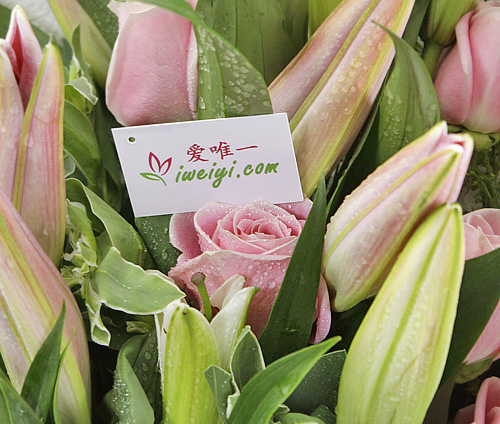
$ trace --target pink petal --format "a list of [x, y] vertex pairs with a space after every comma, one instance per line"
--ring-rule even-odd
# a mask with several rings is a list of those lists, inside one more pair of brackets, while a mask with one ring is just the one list
[[42, 58], [42, 52], [40, 46], [24, 11], [19, 7], [15, 7], [12, 12], [9, 28], [6, 36], [6, 40], [12, 47], [17, 60], [13, 64], [15, 73], [19, 83], [19, 87], [24, 107], [26, 109]]
[[483, 381], [477, 396], [474, 415], [475, 423], [478, 424], [498, 424], [498, 420], [490, 419], [486, 420], [487, 415], [492, 408], [500, 407], [500, 379], [496, 377], [492, 377]]
[[498, 39], [500, 35], [500, 7], [491, 6], [478, 11], [473, 16], [470, 21], [469, 36], [470, 46], [474, 71], [473, 76], [472, 100], [470, 113], [464, 124], [471, 129], [487, 133], [500, 131], [500, 49], [498, 49]]
[[500, 328], [500, 301], [496, 307], [487, 324], [474, 346], [467, 356], [464, 362], [471, 363], [476, 363], [496, 355], [500, 352], [500, 338], [497, 330]]
[[178, 259], [179, 264], [189, 259], [194, 258], [202, 253], [198, 242], [198, 238], [194, 223], [194, 213], [178, 213], [173, 215], [170, 222], [169, 233], [170, 241], [172, 245], [183, 252]]
[[[218, 251], [216, 252], [206, 252], [198, 257], [180, 264], [175, 267], [169, 272], [169, 276], [174, 279], [180, 287], [186, 286], [186, 292], [195, 298], [199, 299], [196, 289], [191, 282], [192, 275], [196, 272], [200, 272], [206, 275], [205, 284], [210, 295], [228, 279], [236, 274], [246, 277], [245, 287], [252, 286], [261, 288], [250, 305], [247, 321], [252, 327], [252, 331], [259, 335], [264, 328], [284, 277], [290, 258], [289, 256], [270, 256], [246, 254], [228, 251]], [[318, 298], [319, 306], [315, 315], [317, 326], [315, 340], [318, 341], [328, 333], [330, 320], [330, 309], [326, 301], [327, 296], [326, 285], [322, 284]]]
[[[453, 424], [473, 424], [474, 420], [474, 411], [475, 405], [471, 405], [459, 410], [453, 422]], [[475, 423], [478, 424], [482, 424], [480, 423]]]
[[24, 121], [17, 166], [14, 202], [24, 220], [44, 250], [56, 265], [60, 263], [65, 235], [65, 215], [66, 211], [63, 148], [63, 117], [64, 87], [63, 65], [58, 50], [53, 44], [49, 43], [45, 48], [44, 55]]
[[159, 7], [153, 7], [140, 12], [129, 12], [126, 18], [120, 15], [121, 29], [113, 50], [106, 87], [108, 107], [120, 123], [127, 125], [136, 125], [191, 120], [196, 118], [197, 86], [197, 78], [196, 45], [191, 23], [178, 15]]
[[0, 50], [0, 73], [1, 77], [0, 92], [0, 144], [2, 151], [0, 158], [0, 188], [11, 201], [13, 197], [16, 164], [24, 114], [23, 106], [20, 94], [10, 60], [3, 47], [10, 48], [8, 44], [0, 40], [1, 45]]

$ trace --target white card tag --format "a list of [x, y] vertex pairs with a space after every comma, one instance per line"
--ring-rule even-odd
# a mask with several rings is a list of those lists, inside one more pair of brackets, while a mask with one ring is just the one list
[[195, 211], [208, 202], [217, 202], [233, 204], [246, 204], [260, 197], [272, 203], [294, 202], [304, 200], [295, 158], [287, 116], [283, 113], [265, 115], [118, 128], [112, 130], [134, 213], [138, 217]]

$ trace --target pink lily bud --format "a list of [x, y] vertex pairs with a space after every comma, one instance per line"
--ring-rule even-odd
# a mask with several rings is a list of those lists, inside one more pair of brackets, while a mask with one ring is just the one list
[[42, 58], [42, 52], [40, 46], [24, 11], [21, 7], [16, 6], [12, 11], [9, 28], [6, 37], [6, 42], [13, 48], [7, 52], [9, 55], [18, 83], [25, 110], [26, 109]]
[[77, 304], [61, 275], [39, 245], [11, 203], [0, 189], [0, 325], [2, 329], [0, 333], [0, 351], [11, 381], [15, 389], [20, 392], [29, 367], [38, 350], [49, 333], [57, 318], [64, 302], [66, 306], [66, 315], [63, 336], [63, 345], [70, 344], [62, 363], [58, 393], [58, 408], [61, 418], [60, 422], [76, 424], [90, 423], [90, 371], [87, 340], [82, 318]]
[[[464, 215], [464, 224], [466, 247], [466, 260], [480, 256], [500, 247], [500, 209], [481, 209]], [[466, 364], [470, 365], [494, 358], [494, 360], [498, 359], [500, 352], [500, 338], [499, 334], [500, 324], [500, 303], [496, 308], [478, 340], [465, 359]]]
[[500, 35], [500, 1], [494, 1], [484, 2], [480, 1], [476, 10], [468, 13], [461, 18], [455, 30], [456, 34], [456, 43], [442, 61], [437, 71], [434, 82], [443, 118], [450, 123], [462, 125], [470, 130], [485, 133], [500, 132], [500, 70], [498, 66], [500, 59], [500, 50], [498, 46], [498, 39]]
[[322, 174], [328, 173], [343, 157], [354, 141], [368, 115], [394, 55], [394, 47], [389, 34], [376, 23], [384, 26], [398, 35], [402, 34], [413, 6], [414, 0], [344, 0], [323, 23], [300, 52], [269, 87], [274, 112], [286, 112], [291, 120], [290, 125], [303, 189], [307, 197], [314, 192]]
[[52, 44], [48, 44], [45, 50], [38, 74], [34, 85], [24, 119], [20, 143], [17, 155], [16, 173], [13, 196], [13, 203], [44, 250], [54, 263], [58, 264], [61, 258], [65, 234], [65, 195], [63, 145], [63, 125], [64, 79], [61, 57], [56, 47]]
[[496, 424], [500, 422], [500, 379], [497, 377], [490, 377], [482, 382], [476, 399], [476, 403], [459, 410], [452, 424]]
[[22, 99], [16, 80], [9, 55], [7, 53], [8, 50], [12, 50], [10, 46], [7, 42], [0, 40], [0, 144], [1, 148], [0, 161], [0, 188], [11, 201], [13, 195], [17, 153], [21, 136], [21, 132], [24, 114]]
[[[108, 108], [122, 125], [139, 125], [196, 119], [198, 74], [197, 65], [197, 46], [192, 24], [185, 18], [159, 7], [133, 1], [122, 2], [112, 1], [109, 6], [119, 17], [119, 35], [113, 49], [106, 88], [106, 100]], [[190, 4], [194, 9], [198, 0], [189, 0]]]
[[405, 147], [378, 168], [355, 190], [344, 201], [328, 225], [325, 241], [324, 275], [331, 289], [335, 291], [333, 307], [340, 311], [351, 308], [359, 302], [377, 293], [401, 251], [419, 223], [440, 205], [457, 199], [472, 154], [473, 144], [471, 137], [463, 134], [447, 134], [447, 125], [442, 121], [421, 137]]

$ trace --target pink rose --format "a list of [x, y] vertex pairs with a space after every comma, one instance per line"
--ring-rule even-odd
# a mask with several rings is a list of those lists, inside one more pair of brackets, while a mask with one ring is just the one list
[[[500, 209], [481, 209], [464, 215], [464, 230], [466, 246], [466, 260], [480, 256], [500, 247]], [[500, 302], [496, 308], [477, 342], [469, 353], [466, 359], [466, 363], [474, 363], [479, 362], [500, 353], [500, 338], [499, 334], [500, 326]]]
[[[170, 226], [170, 235], [172, 244], [183, 252], [179, 258], [177, 266], [172, 269], [169, 274], [181, 287], [186, 286], [186, 293], [200, 300], [196, 288], [191, 282], [192, 275], [197, 272], [205, 274], [208, 293], [212, 295], [226, 280], [236, 274], [246, 277], [245, 285], [261, 288], [250, 305], [247, 321], [258, 336], [263, 330], [284, 277], [289, 261], [312, 205], [311, 200], [295, 203], [274, 205], [262, 200], [257, 200], [248, 205], [240, 206], [212, 203], [207, 204], [195, 213], [173, 214]], [[318, 342], [326, 337], [330, 328], [331, 314], [326, 283], [321, 278], [315, 315], [316, 321], [314, 341]]]
[[492, 377], [483, 381], [479, 390], [475, 405], [470, 405], [463, 409], [459, 410], [454, 420], [453, 424], [500, 424], [500, 379], [496, 377]]
[[500, 58], [500, 50], [498, 46], [498, 40], [500, 36], [500, 1], [494, 1], [484, 2], [480, 1], [476, 10], [468, 13], [462, 17], [456, 27], [456, 43], [448, 53], [439, 67], [435, 77], [435, 86], [443, 118], [453, 124], [460, 124], [474, 131], [487, 133], [500, 131], [500, 69], [498, 65]]
[[[112, 1], [109, 6], [118, 15], [119, 25], [119, 34], [113, 49], [106, 85], [106, 104], [120, 124], [131, 126], [167, 122], [191, 120], [196, 118], [198, 82], [197, 46], [192, 24], [186, 19], [161, 7], [134, 1]], [[198, 0], [189, 0], [190, 5], [195, 8]]]

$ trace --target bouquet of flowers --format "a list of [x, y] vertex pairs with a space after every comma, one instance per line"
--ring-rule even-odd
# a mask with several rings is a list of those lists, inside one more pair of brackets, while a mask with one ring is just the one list
[[[500, 279], [500, 2], [479, 0], [0, 0], [0, 195], [0, 423], [281, 424], [493, 424], [500, 419]], [[137, 213], [116, 134], [132, 129], [142, 136], [128, 136], [127, 144], [143, 147], [153, 128], [187, 128], [202, 120], [216, 129], [233, 119], [257, 119], [263, 125], [272, 114], [286, 114], [297, 181], [283, 179], [273, 190], [279, 194], [300, 183], [301, 201], [278, 201], [265, 190], [282, 166], [271, 161], [237, 168], [236, 152], [257, 150], [257, 144], [236, 148], [224, 141], [210, 147], [203, 143], [203, 133], [185, 149], [191, 169], [151, 150], [137, 175], [157, 187], [204, 180], [206, 191], [178, 191], [161, 213]], [[146, 189], [142, 199], [153, 204], [154, 194]], [[270, 135], [265, 141], [270, 147], [279, 142]], [[176, 137], [166, 136], [165, 143], [174, 146]], [[249, 126], [248, 133], [265, 133]], [[229, 202], [218, 200], [222, 190]]]

